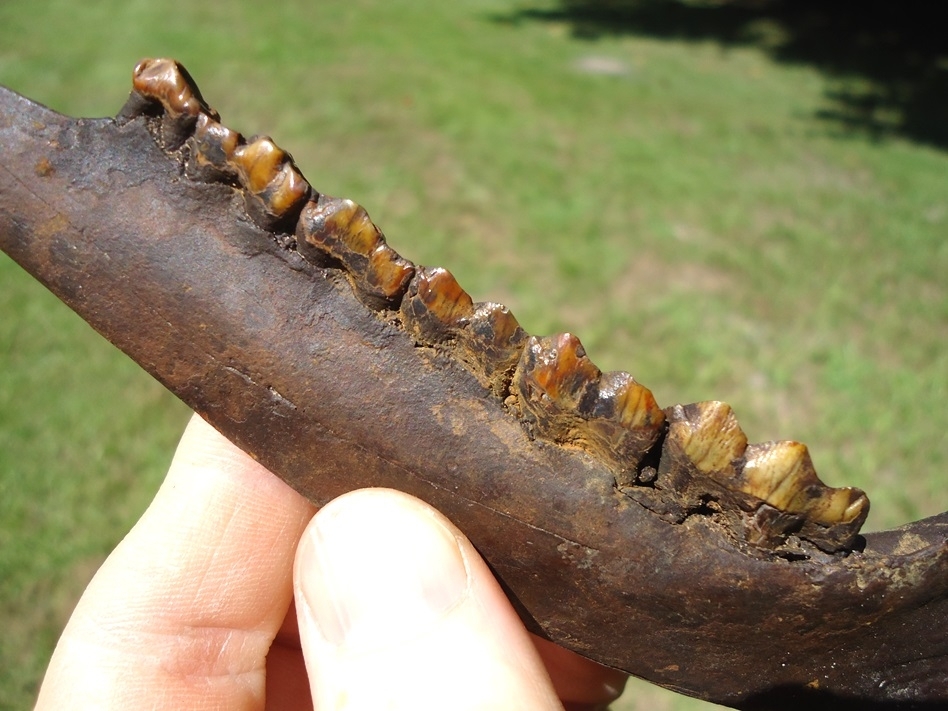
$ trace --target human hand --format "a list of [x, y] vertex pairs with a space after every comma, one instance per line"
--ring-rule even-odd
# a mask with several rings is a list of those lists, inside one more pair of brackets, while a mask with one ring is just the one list
[[407, 495], [384, 489], [359, 490], [335, 500], [319, 510], [195, 416], [186, 431], [164, 483], [147, 512], [101, 567], [77, 606], [54, 653], [38, 699], [37, 709], [351, 709], [590, 709], [604, 706], [621, 692], [625, 677], [527, 633], [483, 561], [460, 531], [431, 507]]

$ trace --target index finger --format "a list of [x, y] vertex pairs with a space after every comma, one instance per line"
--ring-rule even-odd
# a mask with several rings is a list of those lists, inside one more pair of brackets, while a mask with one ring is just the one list
[[58, 644], [39, 695], [37, 709], [94, 707], [141, 708], [264, 708], [266, 655], [291, 602], [293, 556], [303, 529], [315, 511], [313, 506], [195, 416], [184, 434], [167, 477], [149, 509], [101, 567], [78, 604]]

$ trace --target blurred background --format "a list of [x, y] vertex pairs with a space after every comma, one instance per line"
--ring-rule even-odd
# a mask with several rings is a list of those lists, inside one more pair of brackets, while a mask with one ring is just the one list
[[[474, 298], [506, 302], [529, 332], [575, 331], [601, 369], [626, 369], [651, 388], [662, 405], [716, 398], [732, 403], [751, 441], [794, 439], [806, 442], [826, 483], [864, 487], [873, 504], [866, 530], [890, 527], [948, 509], [948, 151], [948, 48], [931, 3], [777, 1], [335, 0], [252, 2], [5, 0], [0, 4], [0, 83], [66, 114], [114, 116], [128, 95], [132, 67], [143, 56], [173, 56], [185, 64], [227, 125], [246, 134], [266, 133], [291, 152], [314, 188], [362, 202], [398, 251], [416, 263], [449, 267]], [[0, 708], [29, 708], [58, 635], [85, 583], [147, 505], [162, 477], [188, 415], [186, 409], [5, 257], [0, 256]], [[614, 709], [703, 709], [712, 707], [635, 681]]]

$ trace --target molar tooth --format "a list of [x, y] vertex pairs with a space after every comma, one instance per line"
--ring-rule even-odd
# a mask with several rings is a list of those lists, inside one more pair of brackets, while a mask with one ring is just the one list
[[561, 443], [580, 444], [598, 458], [610, 465], [620, 485], [635, 481], [636, 469], [649, 449], [663, 432], [665, 417], [650, 392], [626, 373], [616, 372], [603, 374], [588, 358], [578, 338], [569, 333], [542, 339], [530, 337], [515, 373], [513, 385], [520, 399], [524, 424], [533, 435]]
[[868, 501], [860, 490], [853, 488], [835, 488], [825, 485], [818, 477], [806, 446], [800, 442], [782, 441], [750, 445], [747, 449], [742, 478], [742, 490], [763, 500], [776, 508], [793, 513], [803, 514], [810, 520], [821, 525], [849, 524], [868, 513]]
[[431, 342], [436, 342], [455, 335], [453, 331], [448, 332], [444, 329], [454, 329], [462, 319], [469, 319], [474, 311], [474, 304], [472, 299], [448, 270], [440, 267], [429, 268], [419, 267], [410, 289], [411, 299], [406, 298], [403, 302], [402, 308], [411, 322], [411, 326], [422, 339]]
[[403, 322], [419, 341], [428, 345], [453, 345], [452, 355], [463, 363], [483, 385], [500, 397], [504, 389], [506, 376], [516, 365], [527, 336], [511, 312], [502, 305], [488, 302], [475, 304], [449, 271], [440, 267], [430, 268], [419, 267], [402, 302], [401, 313]]
[[405, 292], [414, 272], [414, 266], [383, 241], [372, 251], [365, 277], [367, 288], [364, 289], [369, 298], [378, 295], [385, 304], [395, 304]]
[[252, 138], [247, 144], [236, 146], [232, 153], [232, 163], [244, 189], [248, 211], [257, 223], [265, 229], [286, 228], [294, 222], [298, 211], [309, 197], [311, 188], [293, 162], [292, 157], [277, 146], [268, 136]]
[[[665, 412], [668, 424], [655, 484], [661, 499], [659, 508], [680, 518], [705, 504], [709, 495], [727, 501], [729, 510], [752, 510], [753, 506], [749, 496], [737, 491], [738, 468], [747, 446], [747, 440], [730, 406], [722, 402], [710, 401], [669, 407]], [[634, 497], [648, 494], [632, 486], [628, 491]], [[740, 520], [735, 516], [731, 524], [739, 529]], [[652, 502], [651, 506], [658, 506], [660, 502]]]
[[599, 384], [599, 395], [595, 416], [614, 418], [621, 426], [628, 428], [654, 428], [664, 424], [665, 418], [664, 414], [657, 404], [651, 391], [639, 383], [629, 374], [625, 372], [616, 371], [602, 374]]
[[500, 395], [505, 388], [508, 374], [512, 372], [518, 361], [528, 336], [515, 317], [505, 305], [491, 302], [477, 303], [464, 332], [471, 358], [481, 367], [483, 378], [495, 394]]
[[398, 255], [385, 241], [384, 236], [371, 220], [363, 207], [350, 200], [320, 195], [318, 200], [309, 202], [303, 209], [297, 230], [297, 245], [302, 255], [317, 264], [335, 260], [343, 266], [352, 279], [357, 295], [373, 309], [387, 308], [399, 301], [407, 288], [415, 270], [412, 264]]
[[730, 519], [738, 531], [743, 524], [745, 540], [764, 547], [779, 548], [791, 532], [830, 552], [851, 546], [868, 511], [868, 499], [858, 489], [833, 489], [819, 481], [806, 447], [798, 442], [773, 442], [749, 445], [730, 406], [719, 402], [706, 402], [688, 405], [676, 405], [667, 411], [669, 423], [657, 482], [679, 500], [683, 510], [693, 509], [710, 493], [721, 500], [722, 509], [733, 516], [742, 511], [740, 519]]
[[182, 65], [174, 60], [162, 58], [158, 59], [144, 59], [137, 64], [133, 71], [133, 88], [143, 96], [160, 101], [168, 113], [177, 116], [186, 114], [195, 118], [202, 112], [211, 112], [190, 75]]
[[744, 453], [748, 443], [747, 437], [742, 430], [732, 409], [728, 404], [716, 400], [674, 407], [675, 414], [670, 418], [670, 435], [673, 430], [682, 443], [684, 453], [700, 472], [724, 483], [736, 477], [735, 463]]
[[579, 339], [574, 334], [564, 333], [546, 338], [531, 338], [524, 352], [522, 375], [529, 402], [549, 402], [558, 410], [571, 411], [576, 409], [589, 388], [598, 380], [601, 372], [588, 357]]

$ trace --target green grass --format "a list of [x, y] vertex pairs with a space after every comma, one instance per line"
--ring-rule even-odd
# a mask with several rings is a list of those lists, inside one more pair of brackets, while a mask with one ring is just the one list
[[[590, 41], [575, 37], [566, 23], [503, 20], [528, 2], [460, 0], [451, 3], [353, 0], [305, 3], [70, 2], [0, 3], [0, 82], [68, 114], [113, 115], [126, 98], [132, 65], [142, 56], [174, 56], [184, 62], [227, 124], [248, 134], [266, 132], [291, 151], [314, 187], [364, 203], [396, 249], [415, 262], [448, 266], [475, 297], [505, 301], [530, 332], [576, 331], [600, 367], [626, 369], [652, 388], [661, 404], [722, 398], [735, 407], [751, 439], [791, 438], [805, 441], [827, 483], [865, 487], [874, 505], [867, 529], [888, 527], [947, 509], [948, 421], [948, 154], [896, 138], [874, 140], [816, 119], [831, 81], [809, 65], [776, 63], [761, 50], [628, 35]], [[186, 416], [185, 409], [4, 257], [0, 259], [0, 616], [5, 624], [0, 649], [0, 707], [28, 707], [59, 630], [88, 576], [144, 508], [163, 474]], [[707, 706], [636, 684], [616, 709], [699, 709]], [[615, 73], [590, 73], [588, 66], [614, 67]]]

